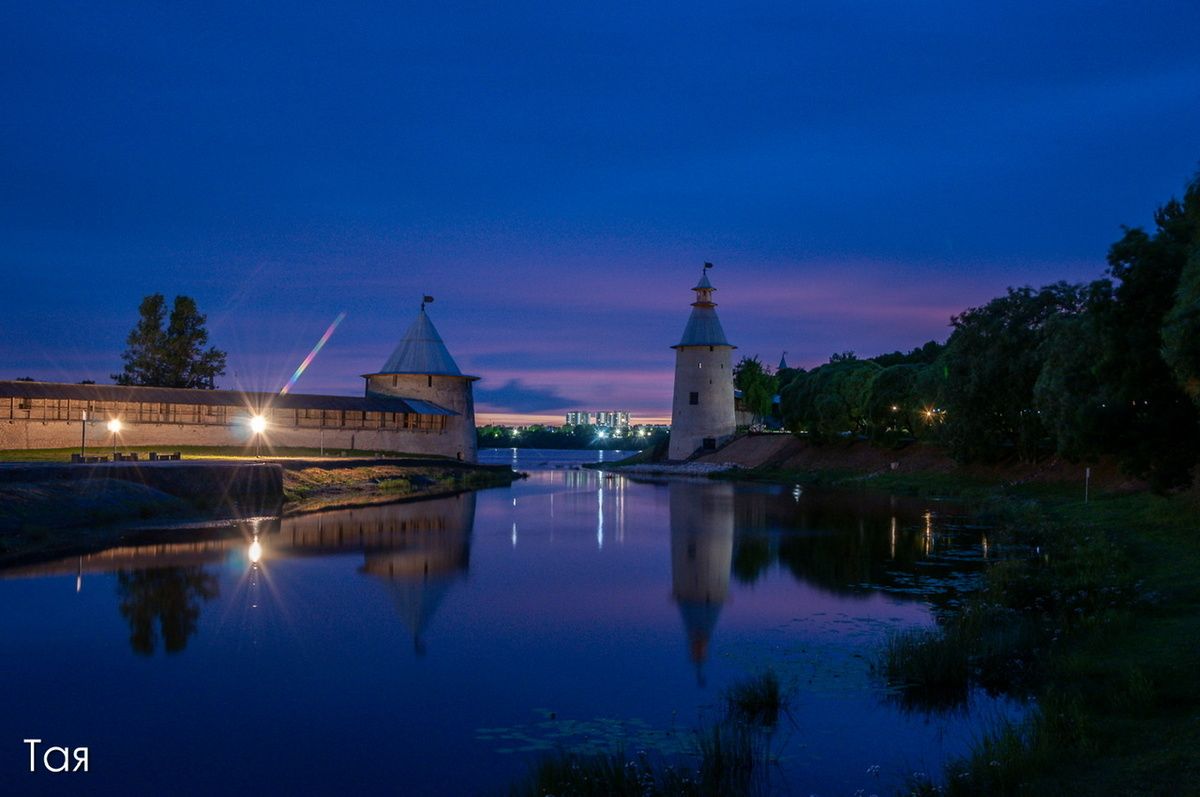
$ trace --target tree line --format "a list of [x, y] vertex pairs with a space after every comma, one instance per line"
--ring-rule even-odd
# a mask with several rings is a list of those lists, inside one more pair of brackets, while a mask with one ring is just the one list
[[1154, 213], [1154, 229], [1128, 228], [1108, 252], [1106, 276], [1088, 283], [1011, 288], [1003, 295], [951, 318], [953, 331], [944, 345], [932, 341], [912, 351], [862, 359], [846, 351], [813, 370], [787, 369], [771, 374], [754, 359], [740, 362], [734, 376], [746, 406], [758, 415], [771, 412], [770, 396], [779, 393], [779, 417], [788, 430], [819, 442], [846, 436], [866, 437], [880, 444], [914, 438], [940, 442], [959, 462], [992, 461], [1013, 457], [1029, 462], [1055, 453], [1072, 461], [1094, 461], [1103, 455], [1115, 458], [1124, 471], [1162, 489], [1188, 485], [1200, 451], [1200, 175], [1195, 176], [1180, 199], [1171, 199]]

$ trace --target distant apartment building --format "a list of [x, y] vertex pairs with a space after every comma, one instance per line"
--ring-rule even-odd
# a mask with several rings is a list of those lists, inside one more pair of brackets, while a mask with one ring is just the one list
[[630, 413], [623, 411], [601, 411], [593, 413], [589, 412], [576, 411], [566, 413], [566, 424], [571, 426], [588, 425], [612, 429], [628, 429], [630, 425]]
[[595, 426], [617, 429], [627, 429], [630, 425], [630, 413], [621, 411], [602, 411], [595, 414]]

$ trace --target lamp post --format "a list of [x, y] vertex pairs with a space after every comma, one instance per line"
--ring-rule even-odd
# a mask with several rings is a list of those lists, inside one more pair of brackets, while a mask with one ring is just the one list
[[250, 421], [250, 428], [255, 437], [256, 449], [256, 458], [261, 457], [261, 437], [266, 427], [266, 419], [260, 415], [254, 415]]
[[116, 418], [113, 418], [107, 424], [107, 428], [112, 435], [112, 442], [113, 460], [116, 461], [117, 436], [121, 430], [122, 424], [120, 420]]
[[80, 456], [82, 460], [86, 457], [86, 434], [87, 414], [87, 410], [81, 410], [81, 449]]

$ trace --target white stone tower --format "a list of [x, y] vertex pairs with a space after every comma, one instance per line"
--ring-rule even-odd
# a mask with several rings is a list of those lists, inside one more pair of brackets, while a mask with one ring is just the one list
[[716, 449], [735, 433], [735, 413], [732, 353], [735, 347], [728, 342], [716, 313], [712, 295], [715, 289], [706, 275], [711, 264], [706, 263], [700, 281], [694, 288], [696, 299], [681, 340], [674, 348], [677, 353], [670, 439], [668, 457], [672, 460], [685, 460], [699, 450]]
[[[404, 398], [419, 413], [436, 413], [429, 415], [420, 415], [421, 420], [416, 430], [407, 430], [403, 441], [397, 443], [398, 450], [412, 450], [416, 453], [438, 453], [474, 463], [477, 458], [477, 448], [473, 394], [473, 383], [480, 378], [462, 374], [426, 312], [425, 307], [433, 298], [426, 296], [419, 313], [380, 372], [365, 375], [367, 396]], [[414, 441], [420, 442], [420, 438], [427, 438], [427, 446], [414, 448]]]

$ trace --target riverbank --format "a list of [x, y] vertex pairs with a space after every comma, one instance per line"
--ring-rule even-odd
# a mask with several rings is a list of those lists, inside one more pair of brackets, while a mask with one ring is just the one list
[[507, 485], [524, 476], [503, 465], [480, 465], [450, 461], [439, 462], [416, 460], [306, 460], [283, 461], [283, 512], [285, 516], [305, 513], [443, 496], [465, 491]]
[[945, 794], [1170, 794], [1195, 792], [1200, 781], [1200, 683], [1194, 675], [1200, 667], [1200, 582], [1199, 496], [1195, 491], [1174, 496], [1104, 493], [1085, 503], [1069, 493], [1021, 488], [983, 507], [1001, 528], [996, 540], [1026, 546], [1037, 555], [1012, 559], [990, 569], [982, 589], [959, 611], [942, 618], [938, 633], [921, 640], [916, 658], [935, 650], [940, 659], [963, 657], [964, 671], [999, 688], [1029, 695], [1033, 707], [1025, 723], [995, 727], [976, 744], [973, 756], [948, 768]]
[[[1086, 467], [1062, 461], [960, 466], [935, 447], [914, 445], [899, 450], [877, 449], [858, 442], [815, 447], [804, 442], [762, 436], [694, 461], [691, 465], [727, 464], [714, 478], [793, 484], [825, 484], [965, 500], [982, 521], [998, 527], [995, 543], [1035, 555], [1014, 557], [990, 568], [983, 585], [959, 610], [942, 617], [938, 632], [918, 639], [895, 674], [936, 692], [945, 687], [928, 670], [962, 673], [980, 685], [1029, 698], [1033, 707], [1024, 724], [996, 726], [976, 744], [974, 755], [949, 767], [942, 794], [1168, 794], [1200, 790], [1200, 765], [1193, 752], [1200, 747], [1200, 649], [1194, 643], [1200, 633], [1200, 488], [1170, 496], [1152, 495], [1144, 483], [1124, 476], [1111, 462]], [[941, 696], [926, 693], [927, 704], [936, 705]], [[921, 661], [923, 673], [912, 672], [913, 661]]]
[[155, 525], [182, 527], [191, 524], [257, 516], [278, 516], [435, 497], [508, 484], [520, 476], [507, 467], [420, 457], [383, 458], [301, 457], [263, 459], [231, 457], [210, 453], [208, 457], [167, 462], [73, 464], [36, 459], [29, 463], [0, 463], [0, 563], [42, 556], [63, 555], [118, 544], [130, 530], [139, 533]]
[[714, 452], [683, 462], [652, 461], [641, 455], [619, 463], [592, 464], [587, 466], [639, 475], [697, 476], [772, 483], [849, 487], [860, 486], [917, 494], [965, 497], [988, 495], [995, 490], [1028, 486], [1050, 489], [1076, 489], [1081, 497], [1084, 490], [1129, 493], [1147, 489], [1144, 482], [1124, 476], [1111, 460], [1087, 466], [1052, 457], [1033, 464], [1013, 459], [996, 463], [959, 465], [939, 446], [915, 442], [899, 447], [880, 447], [857, 439], [816, 445], [790, 434], [766, 433], [742, 435]]
[[981, 521], [998, 528], [992, 544], [1018, 554], [990, 567], [981, 587], [963, 606], [941, 617], [937, 631], [894, 640], [880, 653], [880, 669], [913, 704], [943, 711], [947, 694], [964, 694], [968, 682], [1030, 700], [1031, 710], [1025, 723], [992, 727], [975, 745], [973, 755], [950, 766], [944, 777], [916, 786], [913, 793], [967, 795], [1067, 794], [1128, 795], [1200, 792], [1200, 681], [1195, 676], [1200, 667], [1200, 487], [1170, 496], [1153, 495], [1144, 483], [1124, 476], [1111, 462], [1086, 467], [1062, 461], [959, 466], [936, 447], [913, 444], [902, 449], [882, 449], [855, 442], [816, 446], [780, 434], [744, 437], [725, 448], [687, 463], [640, 463], [612, 468], [622, 473], [694, 476], [740, 481], [848, 487], [963, 500]]

